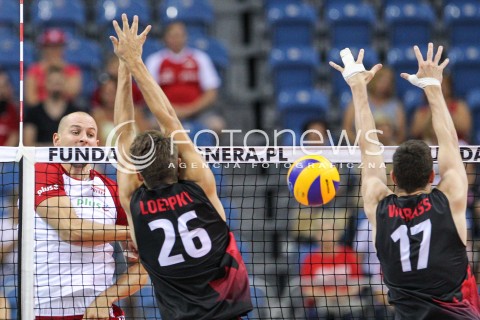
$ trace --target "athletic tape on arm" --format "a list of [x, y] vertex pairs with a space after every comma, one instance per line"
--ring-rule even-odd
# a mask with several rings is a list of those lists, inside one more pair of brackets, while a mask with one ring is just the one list
[[424, 87], [432, 85], [441, 86], [441, 84], [439, 80], [434, 78], [427, 77], [423, 78], [419, 78], [415, 75], [409, 75], [408, 77], [408, 81], [412, 84], [418, 87], [423, 89]]

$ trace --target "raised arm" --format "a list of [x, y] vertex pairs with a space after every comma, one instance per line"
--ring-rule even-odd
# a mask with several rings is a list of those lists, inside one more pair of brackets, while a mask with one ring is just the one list
[[180, 179], [189, 180], [197, 183], [205, 192], [223, 218], [225, 218], [225, 214], [217, 195], [215, 180], [212, 171], [204, 163], [203, 157], [197, 152], [195, 147], [183, 127], [167, 97], [149, 72], [141, 57], [142, 51], [142, 46], [150, 29], [150, 25], [139, 35], [137, 35], [138, 27], [138, 18], [136, 15], [130, 28], [127, 17], [124, 13], [122, 16], [123, 30], [121, 29], [116, 21], [113, 22], [118, 38], [112, 41], [116, 42], [117, 50], [117, 55], [123, 60], [135, 79], [142, 93], [146, 103], [157, 120], [165, 135], [171, 137], [178, 147], [178, 152], [179, 156], [185, 164], [185, 169], [180, 171]]
[[362, 171], [362, 185], [361, 189], [366, 213], [373, 226], [376, 226], [374, 217], [377, 204], [383, 198], [392, 192], [387, 188], [386, 170], [382, 153], [383, 151], [383, 145], [379, 142], [373, 116], [368, 102], [367, 85], [370, 81], [375, 76], [376, 72], [382, 68], [382, 64], [377, 64], [371, 70], [366, 71], [363, 65], [364, 50], [361, 48], [356, 63], [351, 55], [350, 50], [346, 49], [341, 52], [345, 68], [343, 68], [333, 62], [329, 62], [332, 67], [341, 72], [352, 91], [353, 101], [355, 112], [355, 125], [359, 139], [359, 145], [361, 152], [361, 157], [363, 166]]
[[401, 76], [411, 82], [411, 83], [424, 89], [432, 114], [432, 120], [433, 128], [437, 138], [439, 147], [438, 156], [439, 173], [441, 178], [438, 188], [447, 196], [454, 219], [461, 238], [466, 244], [466, 220], [465, 222], [468, 186], [467, 174], [459, 152], [459, 145], [457, 133], [455, 129], [453, 121], [446, 104], [441, 88], [441, 84], [443, 77], [443, 71], [449, 62], [448, 58], [440, 63], [443, 47], [439, 47], [436, 54], [434, 55], [433, 43], [429, 43], [425, 61], [419, 49], [416, 45], [414, 49], [419, 65], [419, 69], [416, 75], [410, 75], [403, 72]]

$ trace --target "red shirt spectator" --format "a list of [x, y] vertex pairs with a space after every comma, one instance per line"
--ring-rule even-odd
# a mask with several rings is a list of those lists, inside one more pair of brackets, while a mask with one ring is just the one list
[[53, 66], [58, 67], [62, 69], [65, 77], [66, 85], [65, 95], [68, 100], [73, 100], [81, 93], [82, 83], [81, 71], [79, 67], [75, 65], [69, 64], [65, 61], [63, 56], [64, 52], [64, 46], [66, 42], [66, 37], [63, 31], [59, 29], [48, 29], [40, 36], [39, 43], [41, 47], [42, 57], [40, 61], [31, 65], [27, 71], [25, 82], [25, 103], [29, 106], [37, 105], [45, 100], [47, 96], [46, 81], [47, 70]]
[[[19, 119], [16, 106], [11, 103], [2, 104], [5, 102], [1, 101], [0, 102], [0, 146], [16, 146], [18, 137], [18, 133]], [[16, 137], [12, 139], [11, 137]]]
[[172, 104], [180, 119], [195, 117], [202, 111], [208, 108], [216, 101], [217, 95], [217, 89], [219, 88], [221, 81], [209, 56], [203, 52], [186, 46], [187, 35], [185, 27], [182, 23], [176, 22], [169, 25], [165, 32], [165, 43], [167, 48], [151, 55], [146, 61], [147, 68], [157, 82], [161, 87]]
[[19, 117], [17, 112], [17, 108], [15, 104], [12, 99], [13, 96], [12, 89], [8, 76], [4, 71], [0, 71], [0, 146], [18, 146], [18, 137]]

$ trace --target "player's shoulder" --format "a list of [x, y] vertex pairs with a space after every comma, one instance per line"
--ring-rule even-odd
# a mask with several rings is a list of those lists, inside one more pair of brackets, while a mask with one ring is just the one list
[[65, 173], [65, 171], [61, 164], [59, 163], [35, 163], [35, 171], [38, 173], [56, 173], [61, 174]]
[[155, 52], [151, 54], [146, 58], [145, 63], [146, 65], [150, 66], [154, 65], [159, 64], [168, 56], [168, 52], [166, 49], [162, 49], [160, 50]]
[[110, 178], [104, 174], [92, 169], [90, 173], [91, 177], [96, 177], [100, 179], [106, 186], [117, 187], [117, 182], [113, 179]]

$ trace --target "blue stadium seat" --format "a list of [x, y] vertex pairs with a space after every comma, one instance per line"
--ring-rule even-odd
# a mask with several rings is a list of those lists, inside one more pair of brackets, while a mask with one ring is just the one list
[[407, 121], [407, 128], [411, 124], [414, 114], [418, 107], [420, 107], [426, 104], [424, 92], [421, 89], [411, 86], [413, 88], [406, 90], [406, 91], [402, 98], [402, 100], [405, 110]]
[[272, 32], [272, 43], [274, 47], [291, 46], [305, 46], [312, 45], [316, 18], [315, 10], [309, 5], [302, 3], [293, 3], [285, 5], [281, 3], [279, 4], [273, 5], [268, 9], [267, 16], [267, 21]]
[[[413, 47], [409, 46], [402, 46], [400, 47], [394, 47], [388, 50], [387, 55], [387, 64], [394, 70], [395, 76], [396, 92], [398, 97], [403, 97], [408, 89], [412, 89], [413, 86], [407, 81], [399, 76], [403, 72], [411, 74], [416, 74], [418, 70], [418, 63], [416, 59]], [[426, 50], [426, 45], [420, 47], [423, 55], [425, 58]]]
[[269, 64], [273, 74], [274, 89], [278, 92], [290, 89], [313, 87], [316, 74], [316, 70], [319, 66], [319, 60], [317, 52], [311, 47], [291, 47], [287, 48], [276, 48], [271, 51], [269, 60]]
[[462, 98], [466, 97], [467, 93], [475, 89], [480, 88], [480, 80], [479, 76], [480, 72], [480, 46], [466, 46], [452, 47], [449, 51], [450, 66], [451, 70], [454, 90], [454, 94]]
[[372, 5], [363, 3], [359, 4], [351, 3], [335, 2], [326, 8], [326, 20], [330, 26], [331, 34], [331, 43], [332, 47], [362, 46], [371, 43], [375, 21], [375, 12]]
[[100, 46], [95, 42], [87, 39], [79, 38], [71, 38], [67, 44], [65, 52], [65, 59], [70, 63], [75, 64], [81, 68], [82, 72], [82, 95], [85, 97], [90, 97], [96, 87], [97, 81], [97, 72], [102, 68], [102, 54]]
[[[16, 36], [3, 34], [0, 38], [0, 69], [3, 69], [7, 72], [16, 94], [18, 94], [19, 88], [19, 82], [20, 78], [19, 69], [19, 49], [20, 51], [19, 38]], [[24, 41], [24, 69], [26, 70], [29, 65], [35, 60], [35, 46], [29, 41]]]
[[443, 0], [443, 6], [446, 6], [452, 4], [458, 5], [462, 5], [468, 3], [480, 3], [480, 1], [478, 0]]
[[480, 144], [480, 88], [471, 91], [467, 96], [466, 101], [468, 106], [469, 106], [472, 117], [472, 132], [471, 138], [473, 144]]
[[300, 139], [302, 135], [305, 124], [312, 119], [320, 119], [325, 118], [328, 108], [328, 97], [324, 92], [310, 88], [303, 89], [282, 91], [278, 96], [278, 108], [281, 115], [283, 128], [293, 130], [295, 133], [295, 142], [293, 139], [292, 135], [286, 134], [284, 143], [291, 146], [293, 142], [297, 145], [300, 143]]
[[223, 76], [225, 71], [229, 64], [229, 55], [226, 47], [217, 39], [212, 37], [204, 36], [197, 36], [193, 35], [188, 38], [188, 44], [192, 47], [203, 51], [208, 54], [214, 65], [218, 73]]
[[282, 5], [295, 4], [299, 5], [300, 4], [304, 3], [303, 0], [264, 0], [264, 5], [267, 10], [274, 6]]
[[97, 24], [102, 27], [107, 28], [109, 35], [115, 35], [115, 33], [112, 24], [112, 20], [116, 20], [120, 22], [122, 13], [126, 13], [131, 20], [135, 14], [139, 17], [139, 21], [142, 26], [145, 26], [151, 23], [151, 11], [147, 0], [104, 0], [97, 2], [96, 13], [97, 11], [96, 20]]
[[83, 1], [79, 0], [57, 1], [59, 0], [40, 0], [33, 3], [36, 3], [31, 6], [31, 14], [34, 25], [39, 26], [43, 28], [58, 27], [63, 29], [70, 34], [82, 33], [81, 32], [86, 24], [86, 10]]
[[396, 46], [420, 44], [425, 44], [431, 41], [432, 27], [435, 20], [435, 15], [433, 10], [429, 4], [421, 3], [406, 2], [388, 5], [385, 10], [385, 21], [388, 27], [389, 38], [391, 46]]
[[480, 2], [473, 2], [471, 1], [467, 3], [452, 3], [446, 6], [444, 10], [444, 19], [445, 25], [450, 34], [450, 43], [452, 46], [465, 45], [480, 45], [480, 21]]
[[144, 42], [142, 54], [144, 61], [152, 54], [156, 52], [165, 48], [165, 45], [161, 42], [151, 37], [147, 39], [145, 43]]
[[[338, 71], [331, 69], [332, 80], [333, 88], [333, 92], [335, 96], [339, 97], [342, 109], [344, 109], [351, 100], [351, 93], [350, 89], [348, 85], [345, 81], [342, 75]], [[363, 61], [366, 68], [369, 69], [375, 64], [380, 63], [380, 59], [378, 54], [376, 50], [369, 46], [362, 46], [365, 51], [365, 55]], [[341, 61], [340, 54], [341, 49], [337, 48], [332, 48], [327, 54], [327, 61], [332, 61], [340, 65], [343, 65]], [[350, 47], [350, 49], [355, 58], [358, 56], [358, 52], [360, 48], [356, 47]]]
[[19, 28], [19, 1], [15, 0], [0, 0], [0, 30], [4, 30], [8, 31], [12, 33], [16, 33]]
[[212, 24], [214, 20], [214, 14], [212, 6], [208, 0], [166, 0], [161, 2], [160, 6], [158, 7], [160, 20], [164, 26], [172, 22], [179, 21], [183, 22], [187, 27], [189, 35], [193, 35], [197, 34], [204, 35], [208, 34], [208, 29]]

